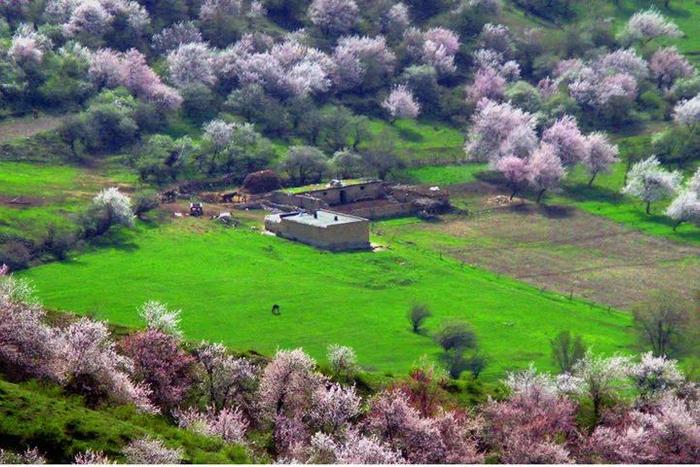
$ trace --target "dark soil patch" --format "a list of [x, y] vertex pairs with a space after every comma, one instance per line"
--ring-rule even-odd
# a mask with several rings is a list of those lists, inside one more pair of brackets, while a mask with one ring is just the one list
[[23, 196], [14, 197], [10, 196], [4, 196], [0, 195], [0, 205], [16, 208], [26, 208], [39, 206], [43, 204], [45, 200], [38, 198]]
[[[461, 214], [448, 216], [439, 224], [414, 224], [396, 229], [420, 229], [436, 233], [436, 239], [445, 234], [463, 240], [458, 242], [450, 241], [441, 246], [438, 239], [436, 244], [444, 253], [467, 263], [519, 279], [538, 287], [625, 309], [651, 298], [659, 290], [673, 292], [690, 298], [700, 286], [700, 248], [646, 235], [609, 220], [574, 209], [525, 203], [506, 208], [487, 210], [484, 215], [466, 216]], [[468, 195], [470, 206], [485, 207], [493, 196], [492, 184], [475, 184], [475, 189], [488, 188], [477, 195], [468, 186], [459, 191]]]

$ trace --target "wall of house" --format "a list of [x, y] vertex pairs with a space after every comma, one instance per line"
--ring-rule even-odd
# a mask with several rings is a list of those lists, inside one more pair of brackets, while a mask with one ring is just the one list
[[[383, 182], [369, 182], [366, 183], [341, 187], [335, 187], [307, 192], [306, 195], [320, 199], [324, 201], [330, 206], [361, 201], [372, 200], [383, 197], [385, 193]], [[342, 199], [342, 193], [345, 193], [345, 200]]]
[[282, 237], [311, 245], [320, 248], [334, 251], [358, 249], [366, 249], [370, 247], [369, 238], [369, 221], [363, 221], [333, 225], [322, 227], [285, 220], [283, 216], [277, 223], [266, 219], [266, 229]]
[[414, 204], [409, 202], [405, 203], [388, 202], [369, 207], [355, 208], [345, 211], [353, 215], [373, 220], [412, 215], [416, 210]]
[[272, 193], [270, 200], [274, 203], [278, 204], [298, 207], [310, 211], [324, 208], [328, 206], [326, 202], [320, 199], [306, 195], [302, 195], [286, 193], [282, 191], [277, 191]]

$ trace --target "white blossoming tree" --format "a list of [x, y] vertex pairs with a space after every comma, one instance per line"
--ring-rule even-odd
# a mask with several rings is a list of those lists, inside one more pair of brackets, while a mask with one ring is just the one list
[[181, 310], [169, 310], [166, 305], [157, 301], [150, 300], [143, 304], [139, 310], [139, 314], [146, 323], [148, 328], [178, 337], [182, 337], [182, 333], [179, 327]]
[[120, 192], [117, 187], [111, 187], [103, 190], [93, 198], [93, 204], [99, 206], [103, 206], [111, 210], [115, 221], [124, 225], [132, 226], [134, 221], [134, 215], [132, 210], [131, 199], [126, 195]]
[[625, 27], [620, 34], [620, 38], [629, 43], [638, 42], [644, 45], [657, 38], [667, 37], [671, 38], [680, 37], [682, 33], [676, 24], [665, 17], [655, 9], [636, 12], [629, 20]]
[[646, 213], [651, 214], [651, 203], [668, 198], [677, 192], [681, 180], [681, 176], [679, 172], [670, 172], [664, 169], [658, 160], [654, 155], [647, 159], [638, 162], [632, 166], [628, 175], [628, 183], [622, 188], [622, 193], [635, 197], [646, 203]]

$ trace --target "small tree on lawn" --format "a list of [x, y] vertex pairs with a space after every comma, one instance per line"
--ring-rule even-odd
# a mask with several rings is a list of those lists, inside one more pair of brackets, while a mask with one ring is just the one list
[[627, 184], [622, 188], [622, 193], [638, 198], [646, 203], [646, 213], [650, 215], [651, 209], [651, 203], [657, 201], [667, 198], [674, 194], [678, 189], [680, 183], [681, 177], [680, 173], [666, 171], [655, 156], [652, 156], [647, 159], [640, 161], [633, 165], [629, 172]]
[[528, 176], [528, 160], [514, 156], [507, 156], [498, 160], [495, 167], [497, 171], [501, 173], [506, 180], [507, 185], [512, 191], [510, 197], [511, 201], [527, 180]]
[[476, 335], [471, 327], [468, 323], [461, 321], [449, 321], [444, 323], [435, 336], [435, 340], [442, 348], [444, 352], [442, 359], [446, 366], [451, 377], [458, 378], [462, 372], [468, 368], [468, 360], [465, 356], [465, 352], [470, 349], [476, 349], [478, 345]]
[[687, 189], [680, 192], [676, 198], [671, 203], [665, 211], [666, 215], [675, 221], [673, 227], [674, 232], [683, 222], [691, 222], [700, 223], [700, 200], [697, 193], [691, 190]]
[[408, 318], [411, 323], [412, 331], [417, 334], [421, 332], [421, 328], [428, 317], [433, 316], [426, 304], [415, 304], [411, 306], [408, 312]]
[[81, 219], [83, 234], [85, 238], [97, 237], [105, 233], [114, 225], [123, 225], [129, 227], [133, 226], [135, 217], [132, 210], [132, 206], [130, 198], [126, 195], [121, 193], [116, 187], [104, 189], [93, 198], [92, 203]]
[[693, 176], [689, 179], [684, 187], [668, 207], [665, 214], [676, 222], [673, 227], [674, 232], [679, 225], [685, 222], [693, 222], [700, 225], [700, 169], [698, 169]]
[[628, 43], [638, 42], [643, 46], [654, 39], [666, 37], [673, 38], [680, 37], [682, 33], [676, 24], [665, 17], [657, 10], [652, 9], [637, 12], [633, 15], [619, 35], [620, 39]]
[[562, 331], [554, 338], [550, 342], [552, 349], [552, 357], [559, 370], [563, 373], [570, 372], [575, 364], [585, 356], [587, 350], [587, 346], [583, 341], [582, 337], [578, 335], [573, 335], [568, 331]]

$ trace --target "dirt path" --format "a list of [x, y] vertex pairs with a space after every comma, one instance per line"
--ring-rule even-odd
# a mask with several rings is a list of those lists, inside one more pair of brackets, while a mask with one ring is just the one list
[[36, 118], [30, 116], [21, 118], [10, 119], [0, 122], [0, 144], [21, 137], [28, 137], [41, 132], [51, 130], [57, 128], [63, 120], [64, 116], [53, 116], [43, 115]]
[[[443, 253], [470, 264], [497, 272], [529, 283], [538, 287], [560, 292], [625, 309], [650, 298], [659, 290], [670, 291], [690, 298], [700, 287], [700, 248], [641, 233], [607, 219], [575, 209], [540, 208], [529, 203], [522, 206], [496, 210], [483, 216], [468, 216], [461, 214], [445, 216], [442, 222], [412, 224], [408, 226], [390, 227], [398, 239], [409, 239], [418, 233]], [[471, 192], [469, 202], [471, 206], [485, 205], [494, 193], [484, 189], [480, 194]]]

